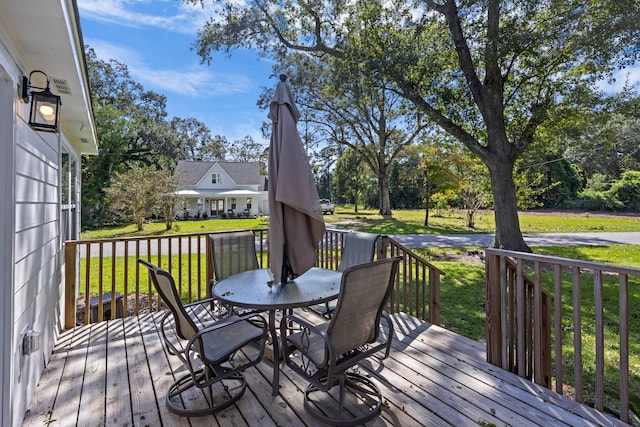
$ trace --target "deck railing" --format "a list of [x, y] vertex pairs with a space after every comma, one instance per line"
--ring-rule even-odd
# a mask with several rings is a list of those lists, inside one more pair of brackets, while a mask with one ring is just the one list
[[[200, 300], [210, 295], [210, 282], [213, 277], [213, 271], [207, 238], [210, 233], [194, 233], [190, 234], [76, 241], [68, 241], [65, 245], [65, 328], [71, 328], [77, 325], [114, 318], [121, 313], [135, 315], [161, 308], [160, 299], [153, 289], [145, 271], [140, 269], [135, 259], [143, 258], [171, 272], [174, 277], [178, 290], [185, 302]], [[402, 255], [403, 259], [389, 308], [393, 312], [402, 311], [435, 324], [440, 324], [440, 309], [439, 292], [441, 271], [392, 239], [384, 236], [378, 242], [377, 258]], [[344, 242], [344, 231], [328, 230], [319, 245], [317, 266], [337, 270]], [[261, 269], [268, 266], [267, 229], [255, 229], [258, 259]]]
[[[487, 357], [489, 362], [546, 386], [561, 394], [569, 387], [576, 401], [583, 403], [588, 395], [596, 409], [603, 411], [606, 405], [619, 407], [620, 419], [625, 422], [630, 420], [629, 364], [629, 281], [635, 286], [640, 286], [640, 269], [623, 267], [556, 257], [495, 249], [486, 249], [487, 321]], [[619, 381], [605, 381], [605, 372], [619, 371]], [[594, 346], [593, 360], [586, 360], [585, 346]], [[586, 336], [595, 337], [595, 341], [585, 340]], [[573, 365], [573, 372], [563, 367]]]

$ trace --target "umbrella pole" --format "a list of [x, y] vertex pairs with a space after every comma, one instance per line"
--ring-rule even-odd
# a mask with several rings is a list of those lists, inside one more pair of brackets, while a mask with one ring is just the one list
[[287, 249], [285, 244], [284, 249], [284, 253], [282, 266], [281, 275], [281, 284], [284, 285], [288, 282], [289, 275], [290, 269], [288, 263], [287, 253], [286, 249]]
[[[281, 285], [285, 285], [288, 281], [289, 277], [289, 272], [292, 272], [292, 269], [290, 268], [287, 254], [287, 245], [288, 244], [284, 243], [283, 250], [283, 255], [281, 273]], [[286, 243], [286, 227], [284, 227], [285, 211], [285, 207], [286, 206], [282, 205], [282, 211], [283, 233], [285, 238], [284, 240]]]

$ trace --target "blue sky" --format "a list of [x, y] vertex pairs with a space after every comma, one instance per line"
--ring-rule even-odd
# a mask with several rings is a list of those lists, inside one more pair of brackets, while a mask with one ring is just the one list
[[84, 41], [95, 50], [98, 58], [105, 61], [114, 59], [127, 65], [132, 77], [147, 89], [166, 96], [168, 117], [178, 116], [184, 118], [194, 117], [207, 125], [213, 135], [221, 134], [231, 141], [250, 135], [258, 142], [269, 144], [262, 137], [260, 128], [267, 115], [267, 111], [260, 111], [256, 104], [263, 87], [276, 86], [277, 78], [270, 78], [272, 63], [250, 52], [234, 51], [230, 59], [223, 54], [215, 54], [211, 65], [201, 64], [199, 56], [191, 48], [196, 38], [196, 32], [207, 18], [210, 9], [185, 5], [179, 0], [78, 0], [78, 5]]

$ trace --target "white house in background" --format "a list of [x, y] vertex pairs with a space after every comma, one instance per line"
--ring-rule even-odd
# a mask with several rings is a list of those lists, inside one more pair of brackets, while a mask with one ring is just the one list
[[181, 184], [181, 188], [178, 194], [184, 199], [184, 203], [177, 214], [181, 219], [186, 215], [193, 217], [204, 216], [218, 218], [227, 217], [230, 213], [235, 216], [242, 215], [254, 217], [259, 214], [269, 214], [266, 177], [260, 175], [258, 162], [220, 162], [198, 161], [179, 161], [174, 174]]
[[[97, 135], [91, 105], [83, 43], [75, 0], [0, 0], [0, 200], [0, 279], [0, 426], [21, 426], [24, 414], [63, 325], [64, 313], [64, 265], [63, 246], [65, 239], [77, 239], [79, 231], [81, 154], [97, 154]], [[61, 96], [60, 131], [56, 133], [36, 131], [29, 124], [30, 103], [21, 101], [22, 80], [37, 69], [49, 75], [52, 93]], [[42, 78], [45, 74], [38, 72], [32, 76]], [[24, 342], [31, 343], [31, 348], [23, 348]]]

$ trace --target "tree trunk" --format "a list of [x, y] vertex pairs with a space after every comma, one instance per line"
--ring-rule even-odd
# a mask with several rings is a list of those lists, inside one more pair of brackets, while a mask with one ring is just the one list
[[380, 176], [378, 178], [379, 202], [379, 214], [384, 217], [384, 216], [391, 217], [392, 213], [390, 206], [390, 195], [389, 190], [388, 175], [386, 170], [380, 172]]
[[466, 224], [468, 228], [475, 229], [475, 210], [473, 209], [467, 209], [466, 214]]
[[500, 161], [493, 161], [489, 167], [492, 191], [494, 202], [495, 226], [496, 231], [494, 241], [492, 247], [525, 252], [532, 252], [524, 240], [520, 229], [517, 208], [517, 203], [515, 185], [513, 178], [513, 166], [514, 162]]
[[425, 211], [424, 226], [427, 227], [429, 226], [429, 198], [426, 199], [425, 207]]

